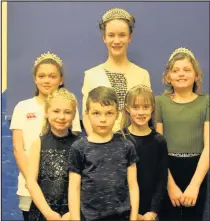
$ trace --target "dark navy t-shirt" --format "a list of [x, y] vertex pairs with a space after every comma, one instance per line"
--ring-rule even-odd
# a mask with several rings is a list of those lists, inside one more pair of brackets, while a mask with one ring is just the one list
[[70, 159], [69, 172], [74, 172], [81, 175], [81, 210], [84, 217], [88, 220], [92, 220], [105, 217], [110, 215], [124, 212], [130, 210], [130, 205], [129, 192], [127, 180], [127, 168], [137, 161], [137, 157], [135, 147], [133, 143], [122, 136], [116, 133], [111, 140], [105, 143], [98, 143], [88, 142], [87, 137], [83, 137], [72, 145], [72, 153]]

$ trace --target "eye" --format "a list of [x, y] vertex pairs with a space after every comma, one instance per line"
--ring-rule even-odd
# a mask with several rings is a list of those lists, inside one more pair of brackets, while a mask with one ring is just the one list
[[37, 77], [42, 78], [44, 77], [44, 75], [40, 75]]
[[69, 115], [73, 114], [72, 113], [72, 111], [66, 111], [65, 113]]
[[99, 112], [93, 112], [93, 115], [99, 115]]
[[120, 36], [121, 37], [125, 37], [127, 35], [125, 33], [121, 33]]
[[148, 105], [144, 105], [144, 109], [149, 109], [150, 106]]
[[57, 110], [52, 111], [55, 113], [56, 113], [60, 112]]
[[108, 115], [113, 115], [113, 112], [109, 111], [111, 112], [108, 112]]
[[172, 70], [173, 73], [177, 73], [179, 71], [175, 69], [176, 70]]

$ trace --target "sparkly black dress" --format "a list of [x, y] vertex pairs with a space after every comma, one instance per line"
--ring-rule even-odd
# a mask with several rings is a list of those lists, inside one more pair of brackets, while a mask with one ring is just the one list
[[[68, 135], [63, 137], [59, 137], [50, 132], [45, 135], [40, 137], [41, 141], [40, 163], [38, 179], [38, 183], [41, 189], [48, 204], [54, 212], [58, 212], [61, 216], [68, 212], [68, 178], [69, 156], [71, 144], [78, 138], [69, 131]], [[33, 202], [32, 202], [29, 213], [29, 221], [39, 221], [46, 220], [45, 218]]]

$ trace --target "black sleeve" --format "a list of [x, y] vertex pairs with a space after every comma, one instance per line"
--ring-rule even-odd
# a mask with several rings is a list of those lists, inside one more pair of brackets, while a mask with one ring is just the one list
[[69, 173], [71, 172], [78, 173], [80, 175], [82, 174], [83, 168], [83, 162], [82, 157], [83, 159], [81, 152], [77, 149], [74, 147], [72, 147], [72, 148], [69, 155], [69, 170], [68, 168]]
[[126, 140], [126, 144], [128, 149], [127, 150], [127, 158], [128, 162], [127, 167], [128, 167], [137, 162], [138, 162], [138, 157], [137, 155], [135, 145], [131, 142], [132, 141]]
[[151, 204], [151, 211], [158, 213], [159, 213], [160, 210], [162, 205], [163, 200], [166, 195], [167, 191], [168, 170], [168, 152], [166, 140], [164, 138], [158, 143], [160, 149], [159, 153], [159, 157], [160, 161], [158, 171], [159, 171], [156, 189], [155, 195], [154, 193]]

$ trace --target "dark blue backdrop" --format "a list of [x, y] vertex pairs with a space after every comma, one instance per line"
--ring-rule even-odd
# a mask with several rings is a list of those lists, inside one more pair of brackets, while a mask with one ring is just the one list
[[136, 26], [132, 43], [129, 48], [128, 53], [130, 59], [137, 64], [145, 68], [150, 72], [153, 89], [156, 94], [162, 92], [164, 88], [161, 82], [161, 76], [168, 58], [174, 49], [178, 47], [186, 47], [192, 50], [200, 61], [200, 65], [204, 71], [204, 89], [207, 93], [209, 86], [209, 2], [106, 2], [8, 2], [8, 76], [7, 99], [7, 114], [11, 114], [16, 103], [19, 101], [33, 96], [34, 86], [31, 71], [34, 59], [42, 53], [50, 50], [54, 52], [62, 58], [65, 66], [65, 85], [77, 95], [81, 109], [81, 89], [85, 70], [105, 61], [107, 54], [106, 46], [103, 43], [101, 34], [98, 27], [98, 22], [105, 11], [113, 7], [121, 7], [127, 10], [135, 16], [136, 20]]

